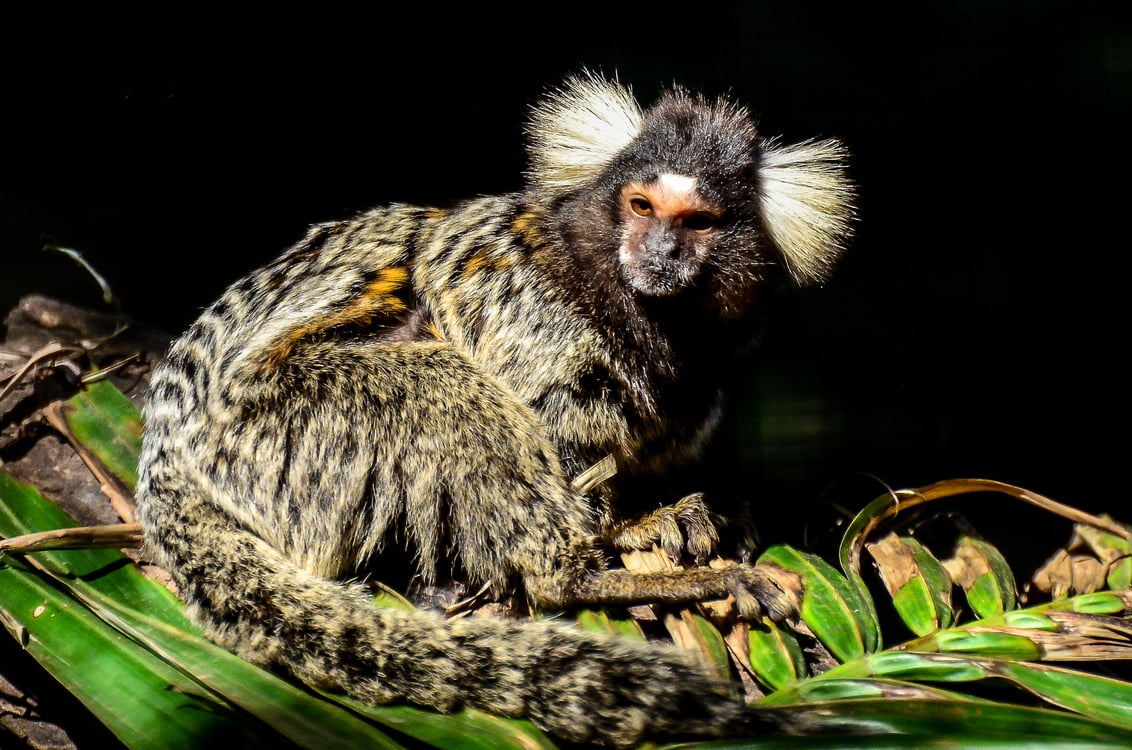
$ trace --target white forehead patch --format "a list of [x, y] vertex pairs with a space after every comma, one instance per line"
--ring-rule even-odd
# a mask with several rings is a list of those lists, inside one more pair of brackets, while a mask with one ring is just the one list
[[657, 181], [664, 189], [675, 194], [686, 194], [695, 190], [696, 182], [696, 178], [678, 174], [664, 173], [659, 176]]

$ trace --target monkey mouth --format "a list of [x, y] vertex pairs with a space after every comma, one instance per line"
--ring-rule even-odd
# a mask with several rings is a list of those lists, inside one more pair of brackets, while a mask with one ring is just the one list
[[684, 262], [679, 260], [659, 261], [652, 259], [634, 263], [622, 264], [622, 275], [625, 281], [633, 290], [642, 295], [656, 297], [670, 297], [678, 294], [693, 285], [701, 264]]

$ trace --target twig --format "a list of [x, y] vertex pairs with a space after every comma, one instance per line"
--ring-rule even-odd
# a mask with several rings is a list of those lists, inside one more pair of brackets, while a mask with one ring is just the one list
[[58, 342], [50, 342], [30, 356], [22, 367], [9, 377], [8, 381], [0, 391], [0, 401], [26, 376], [26, 374], [43, 361], [52, 359], [61, 354], [85, 354], [86, 350], [81, 347], [72, 345], [65, 345]]
[[131, 523], [137, 520], [135, 503], [132, 494], [118, 478], [105, 469], [99, 460], [79, 441], [75, 439], [63, 415], [63, 402], [55, 401], [44, 407], [43, 412], [49, 424], [63, 435], [90, 471], [100, 483], [100, 489], [108, 498], [112, 507], [123, 521]]
[[105, 378], [140, 358], [140, 354], [134, 353], [122, 358], [99, 369], [89, 371], [81, 376], [81, 382], [87, 384], [105, 379]]
[[872, 516], [858, 531], [844, 559], [850, 569], [859, 570], [861, 553], [866, 539], [885, 521], [908, 509], [947, 497], [976, 492], [992, 492], [1001, 493], [1048, 511], [1074, 522], [1109, 532], [1123, 539], [1132, 539], [1132, 530], [1114, 521], [1100, 517], [1010, 484], [994, 480], [975, 478], [960, 478], [940, 481], [918, 489], [898, 490], [889, 494], [892, 500], [888, 507]]
[[572, 488], [582, 494], [586, 494], [596, 487], [614, 476], [617, 471], [616, 461], [612, 454], [609, 454], [580, 473], [571, 483]]
[[0, 556], [11, 553], [27, 553], [46, 550], [65, 549], [103, 549], [140, 548], [142, 541], [142, 526], [137, 523], [122, 523], [124, 524], [77, 527], [30, 533], [8, 539], [0, 539]]

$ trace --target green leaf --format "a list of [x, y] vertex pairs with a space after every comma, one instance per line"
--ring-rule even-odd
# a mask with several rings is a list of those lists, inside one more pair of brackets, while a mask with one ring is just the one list
[[[214, 645], [191, 631], [179, 602], [162, 586], [140, 575], [120, 553], [104, 550], [72, 550], [34, 553], [32, 558], [51, 557], [45, 568], [79, 601], [54, 588], [55, 604], [81, 614], [105, 632], [109, 623], [115, 655], [140, 673], [143, 668], [128, 660], [139, 660], [164, 677], [147, 686], [132, 685], [123, 705], [153, 700], [146, 690], [164, 692], [172, 685], [182, 694], [206, 694], [221, 702], [237, 721], [242, 718], [249, 732], [273, 734], [277, 731], [300, 747], [321, 748], [330, 743], [335, 747], [400, 747], [399, 743], [356, 715], [360, 713], [404, 735], [442, 747], [465, 748], [498, 747], [550, 747], [546, 737], [529, 722], [506, 720], [470, 710], [448, 715], [411, 707], [370, 707], [340, 698], [323, 699], [275, 676]], [[27, 515], [19, 533], [37, 530], [35, 521], [47, 520], [62, 527], [74, 524], [35, 490], [0, 472], [0, 527], [17, 515], [12, 502]], [[97, 697], [115, 692], [100, 685], [101, 675], [58, 674], [48, 670], [77, 696], [83, 688]], [[106, 714], [108, 706], [88, 703], [94, 714], [114, 731], [116, 716]], [[212, 730], [184, 723], [177, 725], [180, 732], [204, 737]], [[49, 644], [57, 649], [59, 638], [68, 643], [72, 632], [63, 628]], [[125, 743], [133, 747], [161, 747], [157, 745], [137, 745], [133, 738]], [[171, 709], [156, 701], [157, 711]], [[64, 670], [69, 656], [58, 660]], [[66, 678], [82, 680], [78, 685]], [[162, 722], [161, 717], [145, 720]]]
[[795, 748], [931, 748], [1028, 748], [1039, 750], [1074, 748], [1096, 750], [1104, 748], [1132, 747], [1132, 730], [1063, 711], [954, 696], [950, 699], [919, 699], [895, 700], [889, 697], [875, 699], [861, 698], [772, 707], [768, 711], [784, 720], [788, 718], [806, 728], [804, 736], [752, 738], [731, 742], [701, 744], [696, 747]]
[[1039, 646], [1032, 640], [1022, 635], [988, 630], [974, 630], [956, 629], [941, 632], [932, 637], [917, 642], [917, 650], [926, 650], [932, 643], [942, 653], [961, 653], [991, 658], [1003, 658], [1030, 661], [1040, 659], [1042, 654]]
[[[134, 565], [120, 553], [112, 550], [57, 550], [31, 553], [28, 557], [60, 577], [72, 579], [72, 585], [86, 585], [131, 607], [186, 630], [193, 629], [178, 599], [163, 585], [140, 574]], [[34, 532], [75, 527], [75, 522], [54, 504], [46, 499], [34, 488], [0, 470], [0, 536], [8, 538]]]
[[[755, 705], [779, 708], [789, 704], [825, 699], [824, 707], [834, 716], [840, 709], [833, 701], [868, 695], [870, 689], [882, 690], [889, 698], [900, 697], [900, 685], [913, 685], [919, 682], [942, 682], [959, 683], [990, 679], [1004, 679], [1057, 707], [1079, 713], [1103, 724], [1097, 728], [1103, 734], [1113, 731], [1132, 732], [1132, 683], [1049, 665], [1028, 663], [1004, 659], [893, 651], [868, 656], [860, 660], [838, 666], [814, 678], [800, 682], [767, 697]], [[967, 697], [941, 692], [938, 698], [948, 701], [974, 700]], [[995, 711], [1010, 707], [1004, 700], [995, 704], [981, 703], [980, 716], [984, 705]], [[890, 701], [894, 711], [901, 711], [909, 701], [903, 699]], [[1031, 716], [1039, 723], [1045, 723], [1050, 714], [1042, 713]], [[945, 735], [950, 743], [952, 736], [948, 731]]]
[[777, 690], [807, 675], [808, 671], [804, 654], [795, 636], [769, 619], [764, 617], [761, 623], [751, 625], [748, 636], [751, 666], [758, 679], [769, 688]]
[[943, 565], [916, 538], [889, 533], [875, 542], [866, 545], [877, 564], [879, 573], [892, 598], [896, 610], [910, 630], [917, 635], [923, 635], [951, 625], [954, 619], [950, 598], [952, 582]]
[[576, 622], [581, 629], [592, 632], [615, 633], [639, 641], [647, 640], [645, 635], [639, 623], [631, 617], [612, 617], [606, 610], [582, 609], [576, 614]]
[[817, 680], [797, 685], [797, 691], [798, 699], [810, 702], [827, 701], [837, 701], [860, 698], [872, 698], [883, 697], [885, 693], [881, 686], [870, 680], [834, 680]]
[[1129, 602], [1123, 596], [1132, 596], [1132, 592], [1125, 590], [1117, 593], [1107, 592], [1097, 592], [1089, 594], [1085, 594], [1066, 600], [1065, 604], [1072, 608], [1072, 611], [1085, 614], [1106, 615], [1112, 615], [1125, 614], [1129, 608]]
[[[836, 667], [796, 688], [797, 696], [809, 696], [813, 684], [828, 680], [834, 681], [859, 680], [869, 677], [897, 679], [905, 681], [966, 682], [995, 678], [1004, 679], [1056, 706], [1086, 715], [1098, 720], [1132, 728], [1132, 683], [1045, 664], [1027, 663], [1010, 658], [964, 657], [954, 655], [894, 651], [871, 655], [862, 660]], [[781, 703], [784, 697], [774, 694], [770, 703]]]
[[785, 545], [769, 547], [759, 559], [759, 563], [769, 563], [797, 573], [802, 578], [803, 590], [800, 615], [806, 624], [837, 659], [844, 662], [857, 658], [878, 648], [880, 640], [879, 626], [872, 606], [849, 581], [820, 557]]
[[957, 541], [953, 557], [944, 562], [950, 576], [965, 593], [968, 604], [977, 617], [984, 618], [1012, 610], [1016, 607], [1016, 585], [1012, 571], [1002, 554], [995, 546], [973, 534], [962, 534]]
[[328, 747], [343, 748], [400, 747], [399, 743], [349, 711], [323, 700], [211, 643], [199, 636], [185, 632], [163, 622], [127, 608], [107, 597], [89, 591], [80, 594], [81, 599], [98, 615], [136, 643], [161, 657], [214, 692], [274, 729], [301, 747], [315, 748]]
[[496, 717], [476, 709], [466, 708], [451, 714], [440, 714], [404, 705], [376, 706], [365, 704], [345, 696], [332, 695], [328, 698], [390, 729], [430, 746], [447, 749], [486, 750], [510, 748], [514, 750], [552, 749], [557, 746], [529, 721]]
[[136, 749], [198, 749], [200, 737], [224, 738], [224, 742], [249, 748], [286, 746], [285, 741], [266, 726], [249, 725], [247, 717], [192, 679], [120, 634], [18, 560], [8, 559], [0, 565], [0, 619], [37, 662], [75, 696], [128, 747]]
[[99, 380], [88, 384], [65, 402], [62, 412], [64, 419], [76, 439], [96, 456], [102, 465], [132, 492], [137, 482], [137, 461], [140, 454], [143, 424], [141, 415], [136, 406], [109, 381]]
[[880, 677], [897, 678], [905, 680], [943, 681], [947, 682], [979, 680], [990, 675], [985, 668], [971, 660], [952, 657], [941, 658], [937, 655], [894, 651], [871, 656], [864, 662], [869, 674]]
[[988, 624], [995, 621], [1000, 621], [1005, 625], [1012, 628], [1048, 632], [1056, 632], [1059, 628], [1058, 624], [1049, 617], [1039, 611], [1029, 610], [1020, 610], [1012, 612], [1005, 612], [993, 619], [989, 618], [978, 624]]
[[1030, 664], [1001, 660], [994, 664], [995, 672], [1053, 704], [1094, 718], [1132, 727], [1132, 683], [1045, 664]]

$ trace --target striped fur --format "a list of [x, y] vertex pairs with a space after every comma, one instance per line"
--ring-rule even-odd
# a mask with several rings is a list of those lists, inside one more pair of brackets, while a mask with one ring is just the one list
[[[783, 615], [788, 607], [767, 570], [744, 565], [636, 575], [609, 569], [609, 549], [647, 546], [682, 532], [687, 548], [704, 555], [717, 538], [705, 505], [685, 502], [678, 511], [626, 519], [615, 483], [584, 496], [569, 483], [581, 469], [611, 454], [625, 477], [654, 475], [699, 453], [720, 417], [721, 390], [731, 361], [756, 335], [767, 295], [790, 273], [803, 282], [825, 276], [847, 231], [847, 188], [833, 145], [767, 150], [743, 108], [674, 91], [643, 111], [621, 85], [583, 74], [535, 107], [530, 125], [532, 169], [525, 192], [473, 199], [445, 209], [399, 205], [379, 207], [346, 221], [316, 226], [279, 258], [232, 284], [173, 345], [151, 381], [137, 495], [148, 551], [173, 577], [194, 618], [212, 639], [246, 658], [372, 703], [405, 701], [446, 711], [464, 705], [531, 719], [562, 740], [625, 745], [646, 737], [725, 736], [748, 731], [764, 717], [746, 710], [721, 683], [676, 652], [547, 622], [527, 624], [375, 609], [358, 577], [395, 577], [397, 553], [410, 553], [418, 580], [431, 581], [451, 566], [475, 586], [522, 590], [538, 608], [686, 602], [735, 595], [744, 616]], [[662, 523], [680, 517], [679, 530]]]

